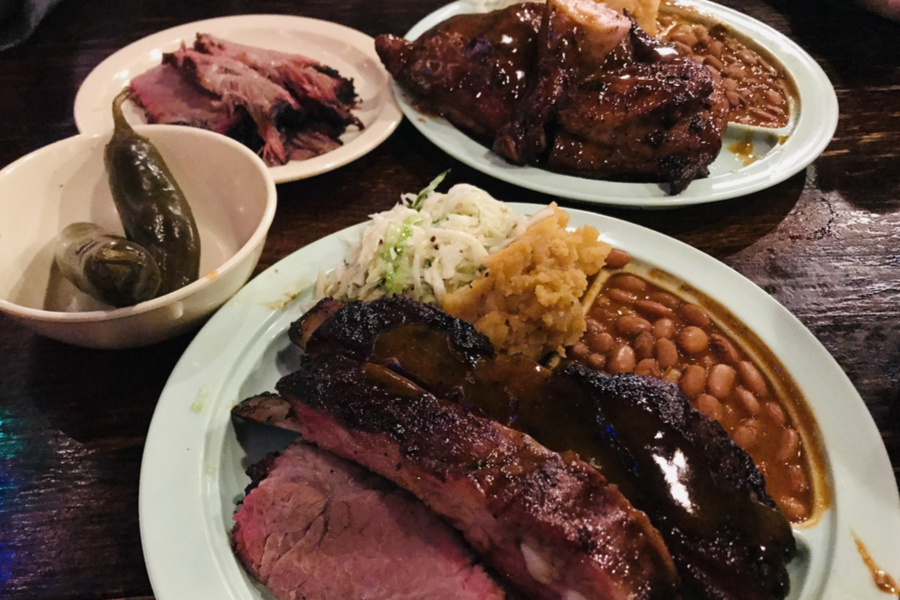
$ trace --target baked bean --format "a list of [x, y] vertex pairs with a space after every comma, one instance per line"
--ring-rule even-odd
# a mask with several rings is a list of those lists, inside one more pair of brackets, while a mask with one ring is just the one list
[[661, 338], [656, 340], [655, 344], [656, 348], [656, 357], [660, 365], [664, 370], [678, 365], [679, 357], [677, 349], [674, 343], [666, 338]]
[[647, 285], [642, 279], [631, 275], [621, 275], [614, 278], [611, 283], [613, 287], [625, 290], [636, 294], [646, 289]]
[[606, 356], [602, 354], [597, 353], [593, 353], [588, 356], [586, 363], [589, 367], [596, 370], [601, 370], [605, 367], [606, 363]]
[[700, 328], [696, 326], [689, 326], [682, 329], [677, 338], [678, 346], [689, 354], [698, 354], [706, 350], [708, 346], [708, 335]]
[[678, 307], [682, 302], [676, 297], [665, 292], [655, 291], [648, 296], [648, 299], [663, 305], [671, 309]]
[[800, 437], [798, 432], [791, 427], [787, 427], [782, 430], [777, 458], [783, 461], [789, 461], [794, 459], [799, 451], [800, 447]]
[[726, 90], [732, 92], [736, 92], [738, 88], [738, 84], [734, 79], [723, 79], [723, 85]]
[[631, 255], [627, 252], [623, 250], [613, 248], [606, 257], [605, 262], [605, 266], [611, 268], [621, 268], [628, 264], [631, 260]]
[[724, 69], [724, 65], [721, 60], [714, 56], [710, 55], [704, 58], [704, 62], [705, 64], [714, 68], [719, 72], [720, 72]]
[[572, 347], [570, 352], [573, 357], [580, 360], [586, 358], [590, 354], [590, 350], [586, 343], [579, 341]]
[[672, 43], [680, 52], [682, 54], [686, 56], [693, 56], [693, 51], [691, 47], [678, 40], [673, 40]]
[[705, 26], [699, 24], [695, 24], [692, 29], [694, 34], [700, 42], [706, 45], [711, 41], [710, 37], [709, 32]]
[[639, 300], [635, 302], [635, 307], [640, 311], [655, 317], [670, 317], [673, 315], [673, 311], [665, 305], [649, 300]]
[[738, 63], [730, 63], [723, 71], [723, 75], [733, 78], [739, 81], [743, 80], [746, 75], [743, 66]]
[[783, 101], [783, 97], [778, 91], [771, 89], [767, 89], [765, 93], [766, 98], [774, 105], [777, 106], [781, 105]]
[[671, 319], [663, 318], [654, 322], [652, 330], [654, 337], [670, 339], [675, 335], [676, 328], [674, 323]]
[[614, 338], [609, 333], [603, 332], [598, 334], [586, 336], [587, 344], [591, 350], [591, 351], [599, 353], [606, 353], [612, 348], [615, 342]]
[[642, 332], [646, 332], [650, 330], [652, 326], [650, 322], [640, 317], [631, 315], [623, 315], [617, 320], [616, 327], [621, 334], [628, 336], [634, 336]]
[[714, 333], [709, 336], [710, 346], [713, 352], [720, 362], [727, 364], [737, 364], [740, 360], [740, 355], [732, 343], [719, 333]]
[[763, 408], [766, 414], [767, 413], [776, 427], [783, 427], [786, 422], [786, 417], [782, 408], [775, 402], [766, 402]]
[[801, 466], [797, 464], [788, 465], [788, 473], [792, 491], [797, 494], [803, 493], [809, 489], [809, 482]]
[[643, 331], [635, 338], [633, 346], [638, 360], [653, 358], [655, 351], [656, 338], [648, 331]]
[[698, 42], [697, 38], [690, 29], [684, 28], [679, 28], [678, 32], [673, 32], [673, 34], [668, 38], [673, 41], [677, 41], [690, 48], [696, 45]]
[[721, 42], [717, 40], [713, 40], [708, 44], [707, 49], [710, 54], [717, 57], [721, 58], [722, 54], [723, 54], [725, 49], [725, 45]]
[[585, 321], [587, 333], [592, 334], [597, 334], [603, 332], [605, 328], [600, 322], [595, 319], [588, 317]]
[[760, 411], [760, 405], [755, 395], [744, 387], [737, 386], [734, 391], [734, 395], [741, 407], [752, 416], [757, 415]]
[[643, 375], [658, 378], [661, 376], [661, 371], [657, 361], [651, 358], [646, 358], [639, 361], [635, 367], [633, 372], [637, 375]]
[[693, 403], [698, 410], [711, 419], [715, 420], [719, 420], [722, 412], [722, 405], [717, 398], [709, 394], [700, 394]]
[[758, 422], [753, 419], [749, 419], [736, 428], [732, 437], [734, 442], [743, 449], [748, 452], [755, 447], [758, 442], [759, 434]]
[[678, 309], [679, 315], [687, 324], [702, 328], [708, 328], [711, 322], [707, 312], [701, 306], [694, 304], [685, 304]]
[[670, 383], [677, 383], [682, 375], [681, 371], [675, 368], [669, 367], [663, 374], [662, 379]]
[[760, 120], [760, 121], [765, 123], [773, 120], [776, 116], [766, 107], [751, 107], [747, 110], [750, 114]]
[[735, 370], [730, 366], [723, 364], [717, 364], [711, 367], [708, 377], [708, 388], [710, 394], [720, 400], [723, 400], [731, 393], [736, 376]]
[[706, 389], [707, 377], [705, 369], [697, 365], [688, 365], [684, 370], [679, 382], [679, 386], [684, 394], [690, 398], [696, 398]]
[[743, 49], [737, 53], [739, 59], [747, 65], [752, 66], [757, 65], [757, 55], [747, 49]]
[[745, 386], [758, 397], [762, 398], [766, 397], [768, 390], [765, 380], [757, 368], [750, 361], [742, 361], [738, 363], [738, 371]]
[[[735, 108], [741, 105], [741, 97], [738, 93], [731, 91], [726, 91], [725, 93], [731, 107]], [[730, 79], [726, 79], [726, 81], [731, 81]]]
[[624, 304], [631, 304], [635, 302], [636, 296], [633, 294], [624, 290], [614, 288], [606, 292], [611, 299]]
[[610, 353], [607, 363], [608, 369], [610, 373], [630, 373], [634, 370], [636, 361], [634, 351], [630, 346], [623, 344], [614, 348]]

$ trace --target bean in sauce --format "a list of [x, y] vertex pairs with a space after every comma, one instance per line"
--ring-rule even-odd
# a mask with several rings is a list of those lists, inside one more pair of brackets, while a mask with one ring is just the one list
[[730, 120], [737, 123], [773, 128], [785, 127], [789, 120], [789, 100], [792, 88], [786, 74], [782, 68], [742, 43], [722, 24], [709, 24], [702, 22], [700, 18], [693, 19], [687, 11], [674, 12], [661, 10], [658, 17], [659, 37], [674, 44], [682, 53], [705, 65], [716, 76], [721, 76], [726, 95], [731, 106]]
[[767, 490], [779, 507], [791, 521], [801, 522], [811, 514], [813, 501], [808, 463], [800, 436], [786, 410], [761, 371], [713, 321], [702, 306], [686, 302], [635, 275], [618, 273], [612, 276], [598, 295], [587, 316], [587, 332], [569, 355], [592, 368], [611, 373], [634, 373], [663, 379], [677, 384], [698, 410], [718, 421], [737, 444], [749, 453], [766, 477]]

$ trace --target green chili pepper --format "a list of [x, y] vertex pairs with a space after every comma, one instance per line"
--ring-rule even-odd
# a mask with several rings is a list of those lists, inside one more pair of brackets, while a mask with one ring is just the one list
[[155, 297], [161, 282], [161, 275], [156, 262], [146, 249], [120, 236], [112, 235], [93, 223], [80, 222], [71, 224], [65, 228], [58, 238], [55, 255], [56, 262], [62, 274], [81, 290], [97, 299], [117, 307], [132, 305]]
[[135, 132], [125, 119], [121, 107], [130, 92], [126, 89], [113, 100], [114, 133], [105, 150], [105, 162], [113, 198], [128, 238], [147, 249], [158, 263], [162, 279], [158, 295], [167, 294], [196, 280], [199, 276], [200, 240], [196, 224], [186, 199], [158, 150], [148, 139]]

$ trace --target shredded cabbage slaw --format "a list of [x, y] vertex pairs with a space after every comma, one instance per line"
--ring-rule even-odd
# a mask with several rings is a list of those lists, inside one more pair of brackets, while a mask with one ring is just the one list
[[544, 209], [530, 218], [519, 214], [481, 189], [467, 184], [456, 184], [445, 194], [434, 191], [447, 173], [443, 173], [417, 195], [405, 194], [399, 203], [391, 209], [371, 216], [372, 220], [362, 231], [358, 242], [352, 245], [345, 261], [331, 272], [319, 274], [315, 295], [317, 299], [332, 296], [340, 300], [373, 300], [381, 297], [402, 294], [422, 302], [440, 304], [445, 294], [466, 285], [475, 279], [485, 267], [485, 258], [491, 253], [503, 248], [532, 224], [552, 214], [552, 209]]

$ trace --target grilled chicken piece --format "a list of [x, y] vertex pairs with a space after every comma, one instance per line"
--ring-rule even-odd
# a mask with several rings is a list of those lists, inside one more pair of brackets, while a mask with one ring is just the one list
[[676, 54], [672, 48], [648, 36], [635, 23], [627, 40], [608, 57], [603, 68], [593, 76], [579, 78], [571, 93], [558, 106], [558, 130], [546, 162], [554, 169], [583, 176], [664, 181], [670, 184], [670, 193], [676, 194], [684, 190], [693, 179], [708, 176], [708, 168], [721, 150], [722, 138], [728, 121], [729, 105], [721, 83], [709, 70], [690, 59]]
[[627, 36], [631, 26], [631, 21], [600, 3], [589, 0], [547, 0], [538, 41], [536, 61], [529, 74], [528, 91], [517, 104], [513, 118], [500, 129], [493, 145], [494, 151], [517, 164], [532, 163], [539, 159], [546, 148], [561, 104], [584, 77], [593, 77], [602, 67], [607, 55]]
[[304, 438], [336, 454], [355, 461], [407, 489], [455, 526], [489, 565], [524, 592], [539, 600], [599, 600], [673, 598], [677, 593], [677, 575], [662, 540], [642, 512], [636, 510], [597, 471], [574, 456], [562, 456], [541, 446], [528, 436], [476, 415], [459, 405], [435, 397], [384, 366], [359, 362], [345, 355], [306, 356], [299, 370], [278, 382], [278, 391], [292, 401]]
[[585, 177], [669, 184], [668, 192], [678, 194], [695, 178], [704, 176], [721, 148], [721, 138], [727, 125], [728, 105], [721, 83], [703, 66], [678, 54], [674, 47], [649, 37], [635, 22], [587, 0], [551, 0], [545, 4], [522, 4], [488, 14], [460, 15], [444, 21], [412, 43], [387, 35], [375, 39], [380, 58], [394, 78], [425, 109], [440, 114], [461, 128], [489, 138], [494, 151], [515, 164], [532, 164]]
[[389, 35], [376, 36], [376, 51], [387, 69], [398, 83], [429, 111], [446, 117], [452, 122], [477, 134], [493, 137], [500, 128], [512, 118], [515, 104], [525, 89], [527, 76], [534, 61], [535, 43], [540, 26], [544, 6], [534, 3], [524, 3], [488, 14], [460, 15], [450, 18], [412, 42]]

